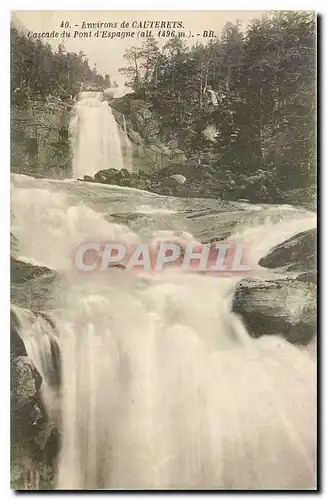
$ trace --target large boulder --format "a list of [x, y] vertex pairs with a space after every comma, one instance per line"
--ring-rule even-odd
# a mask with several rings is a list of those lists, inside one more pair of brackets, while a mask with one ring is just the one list
[[58, 449], [54, 447], [54, 425], [50, 423], [40, 396], [40, 390], [42, 378], [28, 356], [11, 357], [11, 488], [18, 490], [29, 490], [52, 489], [53, 485]]
[[36, 266], [27, 262], [22, 261], [11, 257], [10, 266], [11, 264], [11, 281], [17, 283], [23, 283], [28, 280], [35, 279], [42, 277], [48, 277], [50, 281], [54, 280], [57, 276], [56, 270], [55, 271], [43, 266]]
[[186, 177], [184, 175], [180, 174], [174, 174], [176, 175], [172, 175], [171, 178], [175, 180], [177, 183], [181, 185], [185, 183], [186, 181]]
[[158, 194], [166, 196], [172, 196], [173, 194], [173, 192], [171, 188], [166, 186], [161, 186], [163, 187], [158, 186], [160, 187], [156, 187], [155, 192]]
[[305, 281], [294, 275], [273, 275], [267, 279], [257, 278], [251, 278], [243, 279], [237, 286], [233, 301], [233, 311], [241, 315], [250, 335], [254, 337], [259, 337], [266, 334], [271, 335], [280, 335], [295, 344], [308, 345], [314, 338], [316, 334], [316, 284]]
[[11, 171], [28, 175], [61, 178], [65, 178], [71, 175], [71, 157], [72, 153], [69, 138], [69, 124], [71, 117], [71, 103], [65, 102], [52, 96], [46, 102], [39, 100], [32, 101], [28, 100], [24, 106], [19, 103], [12, 103], [10, 115], [12, 148], [11, 153]]
[[117, 115], [117, 111], [126, 117], [131, 122], [134, 131], [138, 132], [141, 136], [149, 142], [155, 142], [158, 136], [160, 128], [160, 121], [158, 116], [150, 108], [147, 102], [141, 99], [138, 99], [129, 94], [113, 100], [111, 104], [113, 111], [115, 117], [119, 119]]
[[177, 162], [182, 165], [186, 160], [185, 154], [175, 145], [168, 147], [162, 137], [161, 131], [160, 118], [149, 103], [139, 97], [136, 93], [126, 95], [111, 101], [112, 111], [115, 119], [120, 126], [119, 131], [120, 137], [122, 144], [128, 143], [127, 149], [132, 157], [133, 171], [143, 169], [149, 172], [155, 172], [172, 164]]
[[311, 271], [316, 269], [317, 261], [316, 249], [317, 245], [317, 233], [315, 228], [300, 233], [292, 237], [273, 248], [268, 255], [259, 260], [259, 265], [268, 268], [283, 268], [288, 271], [295, 271], [299, 272], [306, 271]]
[[[128, 178], [130, 177], [129, 172], [125, 169], [120, 169], [122, 170], [118, 170], [118, 171], [114, 177], [114, 183], [117, 185], [127, 185], [123, 182]], [[128, 172], [128, 176], [126, 176], [125, 172]]]
[[114, 168], [110, 168], [105, 170], [101, 170], [96, 173], [94, 177], [94, 180], [99, 183], [104, 183], [111, 184], [119, 170]]
[[21, 307], [33, 310], [41, 310], [45, 308], [52, 293], [53, 288], [57, 282], [59, 276], [57, 272], [51, 269], [41, 266], [35, 266], [29, 263], [11, 257], [11, 286], [10, 290], [11, 294], [11, 302]]
[[43, 406], [41, 402], [39, 391], [42, 383], [42, 378], [31, 361], [27, 356], [19, 356], [17, 357], [11, 356], [11, 385], [10, 389], [11, 401], [11, 417], [12, 439], [16, 441], [28, 439], [36, 435], [40, 429], [46, 418]]
[[181, 183], [179, 179], [176, 178], [176, 176], [169, 176], [169, 177], [162, 179], [161, 184], [162, 186], [172, 188], [170, 189], [179, 188], [182, 183]]
[[126, 177], [131, 177], [131, 175], [132, 175], [130, 171], [125, 168], [123, 168], [119, 171]]
[[24, 344], [19, 334], [19, 326], [18, 319], [16, 315], [12, 309], [10, 315], [10, 353], [12, 358], [16, 358], [22, 356], [27, 356], [27, 352]]
[[10, 345], [11, 379], [10, 389], [11, 401], [11, 485], [12, 489], [29, 489], [33, 490], [53, 488], [54, 475], [57, 465], [57, 458], [59, 450], [59, 435], [54, 422], [50, 420], [49, 415], [42, 401], [41, 394], [43, 380], [40, 374], [27, 354], [24, 344], [19, 334], [19, 328], [18, 319], [14, 311], [11, 311], [11, 340]]
[[12, 388], [12, 396], [14, 397], [13, 406], [13, 411], [16, 407], [20, 408], [34, 402], [38, 396], [38, 392], [41, 386], [42, 378], [31, 361], [27, 356], [19, 356], [14, 359], [12, 369], [13, 369]]

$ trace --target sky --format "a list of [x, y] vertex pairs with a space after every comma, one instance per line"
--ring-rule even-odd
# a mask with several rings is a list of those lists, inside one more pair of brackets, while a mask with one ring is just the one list
[[[184, 31], [187, 35], [191, 32], [194, 36], [186, 39], [187, 43], [205, 42], [209, 38], [203, 38], [203, 31], [213, 30], [216, 37], [220, 35], [226, 22], [241, 22], [244, 30], [253, 18], [261, 18], [268, 11], [38, 11], [13, 11], [13, 16], [29, 31], [38, 33], [56, 31], [61, 34], [63, 30], [71, 33], [71, 38], [65, 38], [64, 43], [67, 50], [77, 52], [81, 50], [86, 54], [92, 66], [95, 63], [99, 72], [103, 75], [107, 73], [115, 79], [119, 85], [124, 84], [124, 77], [119, 73], [118, 69], [127, 65], [123, 57], [124, 52], [129, 46], [141, 44], [144, 38], [128, 38], [123, 39], [97, 38], [94, 35], [98, 28], [92, 29], [91, 37], [85, 37], [85, 34], [90, 34], [90, 30], [82, 27], [82, 23], [111, 22], [117, 22], [119, 27], [122, 21], [131, 23], [135, 21], [182, 21], [184, 27], [179, 31]], [[120, 28], [112, 29], [102, 26], [101, 30], [113, 32], [136, 31], [136, 36], [147, 29]], [[56, 48], [63, 39], [42, 39]], [[75, 30], [83, 33], [83, 38], [73, 38]], [[169, 38], [157, 38], [160, 45], [164, 45]], [[71, 28], [59, 27], [62, 22], [67, 22]], [[152, 35], [157, 36], [158, 29], [152, 29]]]

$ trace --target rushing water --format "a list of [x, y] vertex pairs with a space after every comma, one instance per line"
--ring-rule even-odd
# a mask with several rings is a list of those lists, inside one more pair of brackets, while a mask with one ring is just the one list
[[[156, 489], [226, 489], [313, 488], [315, 484], [315, 363], [308, 354], [276, 337], [251, 339], [237, 316], [230, 311], [234, 288], [241, 277], [224, 277], [172, 272], [141, 277], [115, 269], [89, 276], [78, 274], [73, 266], [73, 253], [81, 242], [119, 239], [130, 243], [164, 238], [195, 239], [202, 242], [230, 238], [242, 240], [250, 250], [250, 258], [254, 264], [276, 244], [296, 233], [316, 225], [315, 214], [289, 206], [250, 205], [245, 203], [225, 203], [215, 200], [165, 197], [133, 189], [67, 180], [57, 181], [12, 175], [12, 230], [18, 241], [18, 258], [57, 270], [60, 277], [50, 296], [42, 314], [14, 305], [27, 351], [43, 377], [43, 396], [51, 418], [58, 424], [62, 434], [57, 483], [59, 489], [143, 488]], [[95, 132], [76, 131], [80, 140], [75, 143], [75, 169], [79, 176], [89, 172], [82, 154], [97, 158], [95, 148], [100, 142], [98, 124]], [[90, 121], [90, 130], [102, 114], [98, 105], [87, 116], [82, 100], [79, 118]], [[259, 276], [262, 270], [255, 266], [253, 273]], [[97, 162], [92, 173], [100, 168]]]
[[79, 95], [79, 99], [75, 105], [75, 115], [70, 125], [70, 129], [73, 147], [73, 178], [83, 178], [84, 175], [92, 176], [100, 170], [112, 167], [119, 170], [124, 167], [120, 138], [117, 124], [113, 116], [111, 108], [106, 100], [103, 100], [103, 94], [100, 92], [84, 92]]

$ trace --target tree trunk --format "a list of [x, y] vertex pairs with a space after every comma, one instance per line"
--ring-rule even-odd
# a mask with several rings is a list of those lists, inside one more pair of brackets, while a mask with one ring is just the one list
[[140, 87], [140, 82], [139, 71], [138, 67], [137, 58], [135, 54], [134, 56], [134, 60], [136, 76], [136, 88], [139, 89]]

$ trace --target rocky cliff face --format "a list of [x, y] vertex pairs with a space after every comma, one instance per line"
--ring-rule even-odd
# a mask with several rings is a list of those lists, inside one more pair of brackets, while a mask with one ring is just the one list
[[11, 401], [11, 489], [26, 490], [52, 489], [54, 485], [55, 462], [58, 451], [58, 432], [50, 421], [42, 401], [40, 391], [43, 381], [41, 376], [28, 356], [23, 342], [19, 334], [19, 325], [15, 314], [11, 311], [10, 373], [11, 377], [10, 397]]
[[243, 279], [237, 286], [233, 302], [233, 310], [242, 316], [250, 334], [255, 338], [265, 334], [270, 335], [281, 335], [289, 341], [296, 344], [312, 347], [316, 342], [317, 328], [317, 237], [316, 228], [298, 234], [276, 246], [264, 257], [259, 261], [259, 265], [270, 270], [264, 278], [253, 278]]
[[[29, 100], [24, 96], [17, 96], [11, 106], [11, 171], [36, 176], [42, 176], [60, 178], [70, 177], [71, 171], [72, 153], [69, 138], [69, 123], [74, 102], [69, 100], [62, 101], [58, 98], [52, 98], [45, 102]], [[116, 120], [118, 124], [125, 167], [136, 172], [141, 169], [147, 172], [155, 172], [176, 163], [183, 165], [186, 161], [186, 157], [180, 149], [167, 147], [160, 139], [158, 118], [148, 108], [143, 100], [125, 96], [118, 99], [109, 99]]]
[[122, 143], [124, 160], [128, 152], [128, 147], [131, 147], [131, 160], [124, 161], [128, 169], [128, 161], [131, 161], [131, 170], [136, 171], [141, 169], [148, 173], [157, 171], [161, 169], [177, 163], [183, 165], [186, 161], [185, 153], [176, 147], [172, 148], [163, 143], [160, 137], [160, 130], [159, 121], [156, 115], [151, 111], [143, 100], [135, 98], [133, 94], [130, 94], [113, 100], [109, 98], [109, 102], [112, 107], [114, 116], [120, 128], [121, 139]]
[[[11, 399], [11, 488], [21, 490], [53, 489], [53, 485], [59, 442], [59, 433], [53, 421], [49, 416], [43, 403], [41, 393], [44, 381], [28, 355], [25, 345], [20, 335], [20, 326], [18, 317], [12, 308], [11, 313], [10, 337], [11, 387], [10, 393]], [[34, 266], [11, 257], [11, 301], [13, 305], [34, 311], [42, 311], [51, 293], [56, 274], [47, 268]], [[42, 317], [49, 319], [45, 313], [37, 313]]]
[[16, 101], [11, 104], [11, 172], [24, 173], [36, 176], [42, 176], [60, 178], [69, 176], [71, 165], [71, 153], [69, 139], [69, 125], [72, 102], [66, 102], [53, 98], [47, 102], [19, 99], [18, 96]]

